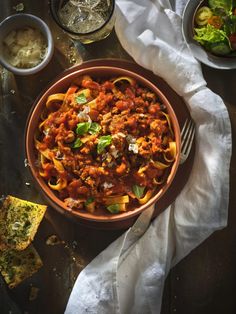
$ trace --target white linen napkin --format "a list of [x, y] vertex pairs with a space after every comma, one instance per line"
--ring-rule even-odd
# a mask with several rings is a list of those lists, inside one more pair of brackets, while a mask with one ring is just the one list
[[[152, 207], [143, 213], [132, 227], [93, 260], [79, 275], [74, 286], [67, 305], [65, 314], [85, 313], [134, 314], [160, 313], [164, 281], [171, 267], [183, 258], [213, 232], [226, 226], [227, 222], [229, 187], [229, 170], [231, 154], [231, 128], [227, 110], [221, 98], [207, 88], [199, 63], [195, 60], [184, 41], [181, 30], [181, 17], [171, 10], [169, 0], [117, 0], [117, 18], [115, 27], [117, 35], [123, 47], [134, 59], [137, 63], [162, 77], [186, 102], [196, 125], [196, 149], [194, 163], [188, 182], [174, 203], [170, 206], [149, 225], [152, 212]], [[185, 1], [176, 1], [176, 9], [181, 10]]]

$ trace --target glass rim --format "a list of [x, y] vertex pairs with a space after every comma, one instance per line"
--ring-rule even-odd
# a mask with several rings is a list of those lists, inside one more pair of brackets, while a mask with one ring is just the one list
[[111, 12], [110, 13], [106, 21], [98, 28], [92, 31], [85, 33], [75, 32], [71, 30], [65, 26], [61, 23], [57, 13], [53, 5], [55, 1], [53, 0], [49, 0], [51, 14], [52, 14], [54, 20], [58, 25], [60, 27], [66, 32], [67, 32], [72, 35], [79, 36], [84, 36], [91, 35], [96, 33], [100, 30], [107, 24], [108, 24], [112, 17], [115, 9], [115, 0], [111, 0], [112, 4]]

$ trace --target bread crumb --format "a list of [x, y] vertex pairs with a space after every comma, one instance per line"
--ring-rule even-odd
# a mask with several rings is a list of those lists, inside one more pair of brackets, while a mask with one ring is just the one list
[[52, 235], [48, 237], [46, 241], [47, 246], [48, 245], [53, 245], [51, 246], [56, 245], [61, 243], [61, 242], [57, 236], [56, 235]]
[[12, 8], [14, 9], [18, 12], [22, 12], [24, 9], [24, 4], [22, 3], [18, 3], [17, 5]]
[[39, 289], [39, 288], [32, 286], [30, 290], [29, 299], [29, 301], [32, 301], [36, 299], [38, 295]]

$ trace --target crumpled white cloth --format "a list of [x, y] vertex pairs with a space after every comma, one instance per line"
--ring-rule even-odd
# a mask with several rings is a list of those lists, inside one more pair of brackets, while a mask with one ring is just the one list
[[[100, 254], [79, 274], [69, 299], [65, 313], [70, 314], [80, 313], [125, 314], [137, 314], [160, 313], [164, 282], [169, 270], [173, 266], [216, 230], [223, 228], [227, 225], [227, 221], [229, 190], [229, 170], [231, 154], [231, 127], [226, 107], [221, 98], [206, 87], [206, 83], [203, 77], [200, 65], [191, 54], [183, 39], [181, 29], [181, 17], [172, 10], [168, 0], [117, 0], [117, 18], [115, 27], [117, 35], [123, 47], [134, 59], [137, 63], [162, 77], [186, 102], [196, 125], [196, 148], [194, 164], [188, 182], [174, 203], [170, 206], [149, 225], [152, 208], [143, 213], [132, 227]], [[175, 7], [180, 10], [186, 1], [178, 0]]]

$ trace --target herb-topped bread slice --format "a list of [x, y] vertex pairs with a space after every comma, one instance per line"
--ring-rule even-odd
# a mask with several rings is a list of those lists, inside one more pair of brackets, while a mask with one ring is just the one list
[[14, 288], [20, 283], [27, 278], [33, 275], [43, 264], [41, 259], [34, 247], [31, 245], [24, 250], [20, 251], [14, 250], [10, 250], [0, 251], [0, 271], [3, 277], [9, 288]]
[[22, 200], [12, 196], [7, 196], [4, 201], [1, 209], [0, 210], [0, 252], [7, 249], [24, 250], [31, 242], [33, 240], [36, 233], [39, 225], [45, 213], [47, 207], [45, 205], [41, 205], [24, 200]]

